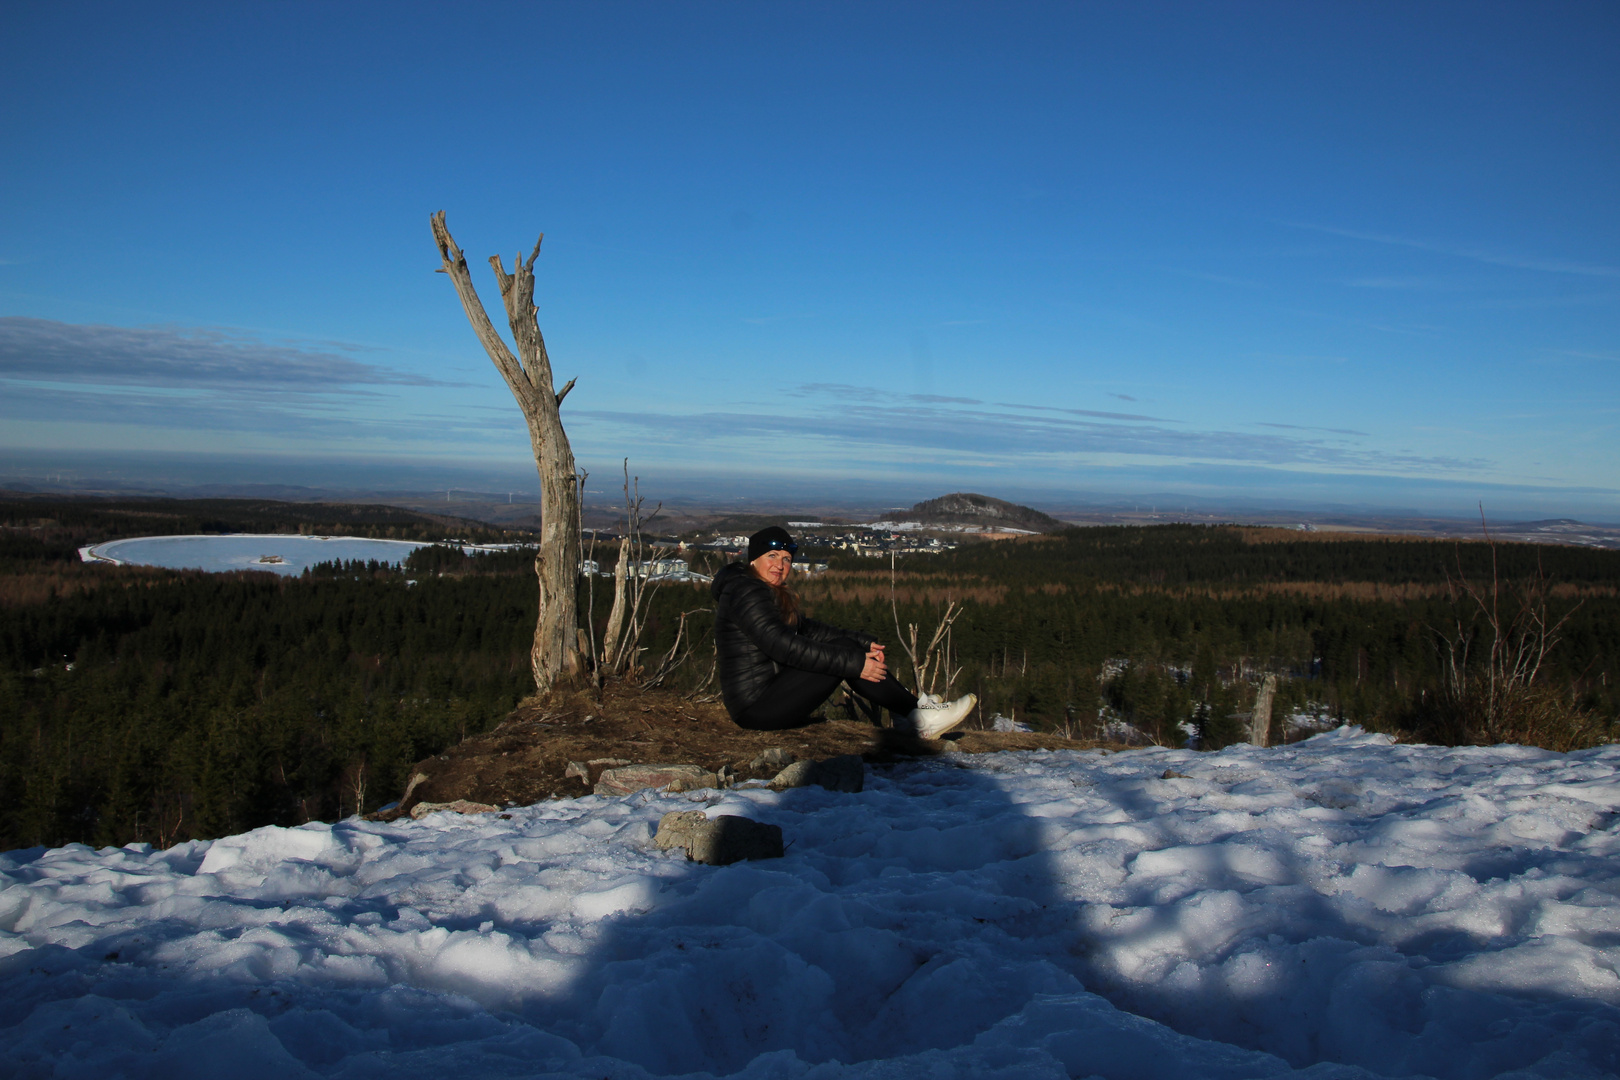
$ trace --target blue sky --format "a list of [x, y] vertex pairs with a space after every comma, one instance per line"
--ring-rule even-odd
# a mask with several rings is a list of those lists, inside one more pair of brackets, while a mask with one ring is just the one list
[[578, 457], [600, 476], [625, 456], [653, 484], [921, 496], [962, 488], [1052, 502], [1175, 497], [1466, 512], [1473, 506], [1620, 521], [1620, 64], [1620, 9], [1611, 4], [379, 4], [20, 4], [10, 5], [0, 52], [0, 458], [41, 470], [92, 452], [109, 467], [138, 472], [145, 455], [192, 456], [246, 482], [338, 469], [360, 486], [392, 467], [456, 469], [499, 485], [533, 479], [522, 422], [436, 266], [427, 217], [442, 208], [490, 306], [500, 307], [484, 258], [526, 252], [545, 231], [536, 302], [559, 379], [580, 378], [564, 409]]

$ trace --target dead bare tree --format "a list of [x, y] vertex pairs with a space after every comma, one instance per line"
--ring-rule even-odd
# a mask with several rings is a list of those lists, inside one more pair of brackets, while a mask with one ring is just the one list
[[963, 611], [954, 600], [948, 600], [946, 609], [924, 645], [919, 638], [919, 625], [908, 623], [903, 631], [898, 616], [895, 584], [897, 571], [895, 554], [891, 550], [891, 608], [900, 645], [907, 654], [912, 666], [917, 694], [933, 693], [943, 676], [943, 689], [948, 697], [961, 667], [951, 668], [951, 627]]
[[1248, 731], [1248, 740], [1251, 745], [1262, 747], [1268, 746], [1273, 706], [1278, 681], [1275, 673], [1266, 673], [1262, 678], [1257, 690], [1255, 703], [1250, 715]]
[[490, 257], [516, 347], [516, 356], [492, 324], [475, 290], [465, 258], [446, 227], [444, 211], [431, 215], [432, 230], [443, 264], [438, 270], [450, 276], [474, 332], [506, 382], [525, 418], [541, 486], [541, 536], [535, 563], [539, 592], [539, 613], [530, 659], [537, 690], [542, 696], [559, 682], [574, 681], [584, 669], [578, 645], [577, 589], [580, 559], [579, 486], [574, 457], [560, 418], [560, 404], [574, 385], [572, 378], [560, 391], [554, 390], [551, 365], [539, 327], [533, 297], [535, 283], [532, 266], [540, 251], [541, 236], [527, 260], [516, 255], [512, 274], [507, 273], [499, 256]]
[[166, 790], [158, 793], [154, 799], [154, 831], [156, 835], [156, 846], [161, 850], [166, 850], [177, 841], [185, 823], [185, 798], [178, 792]]
[[[354, 801], [356, 815], [363, 815], [368, 776], [368, 766], [366, 754], [362, 752], [350, 765], [344, 774], [343, 783]], [[343, 799], [340, 792], [339, 801], [339, 815], [341, 816]]]
[[[582, 572], [587, 581], [586, 596], [587, 609], [584, 626], [579, 629], [581, 657], [588, 662], [590, 671], [597, 674], [600, 669], [600, 655], [594, 631], [595, 624], [594, 615], [595, 593], [594, 578], [599, 572], [595, 551], [596, 541], [596, 531], [592, 530], [589, 546], [585, 543], [584, 536], [583, 509], [577, 520], [580, 548], [583, 556], [581, 564]], [[581, 468], [577, 475], [577, 488], [583, 498], [589, 473]], [[598, 673], [595, 680], [600, 689], [600, 677]]]
[[614, 597], [603, 639], [597, 678], [633, 673], [640, 650], [639, 643], [647, 612], [646, 604], [655, 588], [643, 529], [662, 512], [660, 502], [649, 515], [643, 516], [644, 499], [639, 493], [639, 477], [630, 477], [626, 458], [624, 468], [625, 530], [621, 537], [614, 579]]
[[1463, 572], [1459, 547], [1456, 578], [1448, 574], [1447, 587], [1452, 607], [1449, 629], [1431, 628], [1439, 647], [1445, 680], [1441, 700], [1455, 737], [1490, 744], [1508, 740], [1544, 745], [1581, 738], [1584, 719], [1559, 695], [1547, 692], [1539, 683], [1542, 667], [1560, 639], [1564, 627], [1581, 601], [1555, 619], [1549, 611], [1550, 583], [1538, 564], [1536, 575], [1509, 585], [1501, 580], [1496, 539], [1489, 533], [1481, 506], [1481, 528], [1491, 556], [1491, 580], [1487, 583], [1475, 583]]
[[621, 536], [614, 575], [613, 602], [603, 635], [599, 675], [616, 670], [620, 640], [623, 634], [630, 581], [632, 552], [638, 546], [635, 542], [639, 520], [639, 490], [634, 505], [631, 500], [627, 458], [623, 465], [625, 474], [626, 526]]

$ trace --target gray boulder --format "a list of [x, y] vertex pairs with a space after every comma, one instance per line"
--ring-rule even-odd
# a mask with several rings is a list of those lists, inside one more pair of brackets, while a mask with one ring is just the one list
[[778, 858], [784, 855], [782, 829], [778, 826], [730, 815], [723, 815], [710, 819], [700, 810], [670, 812], [661, 817], [654, 843], [661, 849], [684, 848], [689, 860], [712, 865], [724, 865], [743, 860]]

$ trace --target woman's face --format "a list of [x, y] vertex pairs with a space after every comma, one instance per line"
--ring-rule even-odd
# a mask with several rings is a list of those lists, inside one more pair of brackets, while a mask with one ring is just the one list
[[752, 565], [757, 575], [773, 586], [780, 586], [791, 573], [792, 556], [786, 550], [772, 550], [753, 560]]

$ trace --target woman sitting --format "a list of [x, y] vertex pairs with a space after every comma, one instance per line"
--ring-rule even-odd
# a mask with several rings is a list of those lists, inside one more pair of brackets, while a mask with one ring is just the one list
[[972, 693], [947, 703], [913, 694], [888, 673], [883, 645], [868, 635], [823, 624], [805, 616], [787, 583], [797, 546], [785, 530], [772, 525], [749, 538], [746, 563], [730, 563], [715, 576], [711, 590], [716, 602], [716, 639], [722, 695], [727, 711], [739, 726], [755, 730], [775, 730], [804, 726], [842, 681], [856, 693], [890, 711], [897, 726], [935, 740], [961, 723], [978, 701]]

